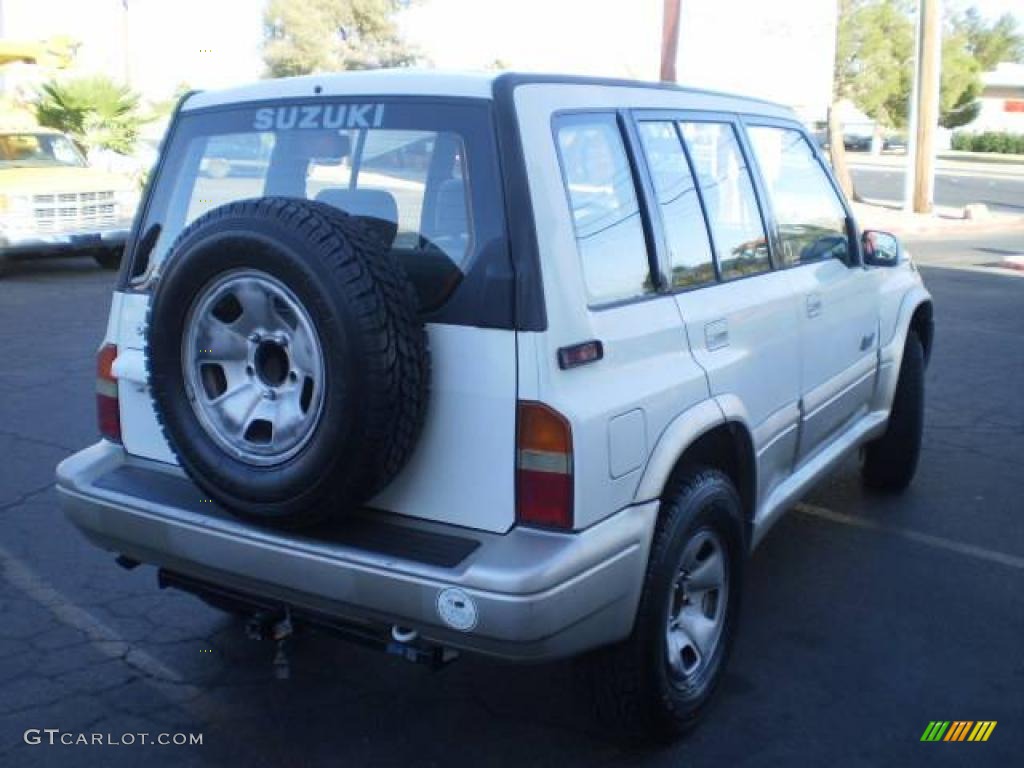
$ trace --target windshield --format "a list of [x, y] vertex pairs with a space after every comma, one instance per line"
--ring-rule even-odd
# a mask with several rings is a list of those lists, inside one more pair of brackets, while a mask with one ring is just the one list
[[227, 109], [183, 116], [175, 129], [147, 215], [132, 274], [144, 277], [160, 267], [179, 232], [209, 210], [242, 199], [266, 196], [292, 197], [323, 202], [353, 215], [386, 241], [418, 289], [423, 310], [441, 307], [464, 279], [477, 254], [492, 240], [504, 234], [499, 209], [488, 109], [465, 105], [430, 105], [407, 103], [359, 103], [333, 100], [315, 103]]
[[10, 133], [0, 135], [0, 169], [15, 168], [80, 167], [86, 167], [86, 161], [70, 140], [61, 134], [36, 133]]

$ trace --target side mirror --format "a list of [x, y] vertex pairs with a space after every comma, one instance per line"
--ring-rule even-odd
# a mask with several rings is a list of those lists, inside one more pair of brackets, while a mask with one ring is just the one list
[[865, 264], [869, 266], [886, 267], [892, 267], [898, 265], [903, 260], [903, 252], [899, 240], [891, 233], [873, 230], [867, 230], [861, 236], [862, 251]]

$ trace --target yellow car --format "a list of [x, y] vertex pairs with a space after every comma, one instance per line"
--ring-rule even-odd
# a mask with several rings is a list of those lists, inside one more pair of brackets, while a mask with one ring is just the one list
[[108, 269], [117, 269], [139, 198], [137, 186], [130, 178], [91, 168], [73, 142], [62, 133], [48, 129], [35, 128], [27, 130], [0, 131], [0, 260], [6, 257], [31, 257], [59, 253], [81, 252], [92, 255], [101, 266]]

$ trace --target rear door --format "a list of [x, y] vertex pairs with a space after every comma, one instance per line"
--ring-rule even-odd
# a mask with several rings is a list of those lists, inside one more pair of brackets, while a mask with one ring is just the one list
[[747, 124], [747, 130], [778, 232], [782, 265], [792, 282], [800, 303], [801, 348], [800, 357], [802, 420], [799, 460], [807, 460], [866, 412], [874, 388], [877, 366], [879, 297], [875, 275], [862, 267], [850, 241], [847, 210], [803, 130], [791, 124]]
[[[553, 119], [554, 143], [561, 179], [548, 172], [532, 174], [536, 185], [554, 183], [551, 198], [560, 209], [558, 220], [570, 225], [569, 231], [551, 229], [545, 244], [552, 256], [544, 265], [550, 329], [545, 340], [560, 349], [593, 339], [602, 342], [603, 358], [595, 364], [562, 370], [550, 365], [541, 368], [543, 398], [570, 419], [573, 428], [576, 527], [582, 528], [632, 503], [649, 453], [668, 424], [683, 410], [708, 398], [706, 378], [689, 353], [686, 335], [673, 297], [665, 291], [657, 262], [657, 249], [642, 184], [642, 170], [626, 113], [621, 110], [588, 111], [558, 113]], [[535, 124], [550, 133], [552, 121], [543, 119]], [[555, 348], [543, 357], [555, 361]], [[549, 141], [531, 145], [538, 151]]]
[[175, 461], [154, 414], [144, 357], [148, 295], [181, 229], [208, 210], [240, 199], [270, 195], [314, 199], [346, 211], [387, 240], [413, 281], [429, 337], [432, 366], [430, 402], [424, 430], [408, 465], [369, 506], [386, 512], [503, 533], [514, 524], [515, 427], [517, 388], [517, 360], [501, 182], [490, 106], [482, 101], [361, 97], [223, 106], [192, 111], [186, 107], [172, 129], [131, 255], [132, 263], [115, 320], [120, 355], [114, 371], [122, 381], [120, 402], [125, 450], [134, 455], [165, 462]]
[[759, 466], [759, 498], [763, 498], [791, 473], [796, 452], [799, 387], [799, 325], [792, 285], [785, 275], [773, 269], [771, 249], [735, 118], [726, 115], [648, 112], [637, 114], [637, 125], [657, 192], [660, 218], [667, 245], [671, 286], [689, 337], [694, 356], [707, 373], [711, 391], [729, 416], [743, 419], [751, 431]]

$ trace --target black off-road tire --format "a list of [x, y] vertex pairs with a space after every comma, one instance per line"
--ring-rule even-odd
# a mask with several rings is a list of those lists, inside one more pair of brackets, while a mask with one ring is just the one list
[[897, 385], [886, 431], [881, 437], [867, 444], [863, 452], [862, 475], [865, 485], [873, 489], [890, 492], [901, 492], [909, 486], [915, 474], [919, 459], [924, 421], [925, 383], [925, 359], [923, 346], [917, 334], [911, 331], [908, 335], [904, 351]]
[[[678, 477], [662, 500], [659, 519], [652, 544], [643, 590], [632, 634], [623, 643], [594, 652], [582, 660], [593, 703], [600, 722], [627, 742], [663, 742], [675, 739], [692, 729], [702, 718], [723, 675], [735, 635], [739, 615], [743, 568], [746, 552], [742, 503], [730, 478], [717, 469], [695, 468]], [[706, 667], [696, 671], [692, 679], [680, 679], [668, 668], [666, 631], [670, 596], [682, 552], [693, 536], [706, 529], [712, 529], [724, 543], [728, 556], [727, 604], [722, 633]]]
[[104, 270], [115, 271], [119, 269], [121, 264], [123, 252], [123, 248], [115, 248], [113, 249], [104, 249], [94, 252], [93, 257], [97, 264]]
[[[403, 466], [415, 446], [427, 407], [429, 362], [425, 334], [404, 276], [361, 231], [359, 222], [339, 211], [325, 212], [319, 204], [291, 198], [263, 198], [232, 203], [206, 213], [186, 228], [172, 247], [155, 290], [149, 315], [146, 357], [154, 403], [163, 431], [185, 471], [208, 495], [241, 517], [291, 527], [313, 523], [361, 504], [384, 488]], [[323, 407], [310, 438], [297, 454], [280, 463], [260, 467], [226, 452], [204, 429], [186, 395], [181, 349], [191, 305], [204, 287], [231, 270], [258, 270], [288, 287], [309, 316], [319, 338], [324, 360]]]
[[309, 201], [309, 205], [330, 218], [334, 224], [356, 248], [357, 253], [361, 254], [377, 286], [384, 296], [388, 314], [389, 333], [396, 341], [396, 364], [400, 372], [392, 380], [397, 388], [389, 396], [397, 405], [394, 411], [394, 422], [387, 445], [381, 446], [383, 457], [380, 470], [389, 478], [394, 476], [408, 460], [422, 431], [427, 409], [431, 375], [431, 361], [427, 334], [419, 318], [417, 293], [400, 262], [390, 251], [397, 229], [382, 222], [377, 226], [368, 227], [339, 209], [321, 202]]

